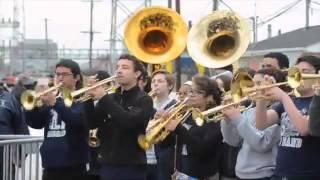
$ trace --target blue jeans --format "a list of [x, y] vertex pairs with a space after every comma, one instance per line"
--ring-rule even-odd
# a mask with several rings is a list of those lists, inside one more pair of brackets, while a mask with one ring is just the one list
[[101, 180], [145, 180], [146, 176], [146, 167], [144, 166], [108, 166], [102, 165], [100, 169], [100, 176]]

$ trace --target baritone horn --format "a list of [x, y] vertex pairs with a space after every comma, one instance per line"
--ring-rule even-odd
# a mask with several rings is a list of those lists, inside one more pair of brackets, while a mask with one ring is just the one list
[[23, 107], [27, 110], [31, 110], [35, 108], [40, 100], [40, 97], [47, 94], [55, 91], [61, 88], [62, 87], [62, 83], [60, 83], [56, 85], [41, 92], [38, 92], [38, 93], [32, 90], [27, 90], [22, 93], [20, 100]]
[[238, 60], [245, 52], [249, 44], [250, 38], [250, 34], [249, 27], [245, 19], [240, 16], [234, 12], [230, 11], [221, 10], [219, 11], [215, 11], [208, 15], [203, 18], [191, 28], [188, 35], [187, 48], [189, 54], [195, 62], [205, 67], [212, 68], [220, 68], [231, 64]]
[[[115, 82], [116, 75], [111, 77], [107, 78], [99, 81], [90, 86], [82, 88], [78, 90], [71, 92], [70, 92], [66, 90], [63, 92], [63, 96], [64, 102], [67, 107], [71, 107], [73, 102], [74, 102], [74, 98], [80, 95], [97, 87], [105, 85], [109, 83]], [[114, 84], [113, 84], [108, 88], [113, 88]], [[87, 98], [92, 98], [90, 97], [85, 97], [84, 100]]]
[[124, 40], [128, 50], [138, 58], [147, 63], [152, 64], [162, 64], [173, 60], [179, 56], [184, 50], [186, 46], [186, 41], [187, 37], [188, 29], [186, 24], [180, 15], [175, 11], [169, 8], [154, 6], [152, 7], [148, 7], [141, 10], [134, 14], [128, 22], [125, 28], [124, 36], [125, 38]]
[[164, 140], [170, 133], [170, 132], [165, 129], [165, 126], [170, 122], [174, 120], [178, 120], [180, 123], [182, 122], [190, 115], [191, 109], [186, 103], [187, 99], [184, 100], [184, 101], [177, 103], [169, 108], [167, 111], [168, 113], [168, 117], [164, 119], [164, 118], [155, 119], [150, 121], [154, 121], [153, 125], [147, 130], [146, 135], [139, 135], [138, 139], [138, 143], [142, 149], [146, 150], [150, 148], [153, 144], [156, 144]]

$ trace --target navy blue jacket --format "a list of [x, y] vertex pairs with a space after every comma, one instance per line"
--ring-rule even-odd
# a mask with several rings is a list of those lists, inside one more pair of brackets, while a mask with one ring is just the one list
[[88, 129], [85, 122], [83, 111], [83, 104], [75, 103], [69, 108], [65, 106], [62, 99], [58, 97], [56, 104], [52, 107], [48, 107], [36, 108], [30, 111], [26, 111], [26, 119], [28, 124], [32, 127], [38, 129], [44, 128], [44, 141], [40, 149], [42, 160], [42, 164], [44, 168], [65, 168], [74, 166], [83, 165], [87, 163], [89, 159], [88, 132]]
[[[22, 115], [22, 110], [19, 103], [18, 102], [15, 97], [15, 96], [6, 91], [2, 90], [0, 90], [0, 134], [4, 135], [11, 134], [9, 135], [16, 134], [29, 134], [28, 126], [27, 125]], [[3, 147], [0, 147], [0, 177], [2, 177], [3, 165]]]
[[22, 111], [20, 106], [18, 102], [14, 96], [8, 92], [1, 90], [0, 91], [0, 134], [29, 134], [28, 126], [27, 125], [22, 115]]

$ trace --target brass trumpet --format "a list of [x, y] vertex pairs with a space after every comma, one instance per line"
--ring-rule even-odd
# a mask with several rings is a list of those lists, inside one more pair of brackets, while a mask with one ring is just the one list
[[[20, 100], [23, 107], [27, 110], [31, 110], [35, 108], [37, 105], [37, 107], [42, 105], [40, 102], [39, 104], [40, 98], [40, 97], [46, 94], [50, 93], [59, 89], [62, 87], [62, 83], [59, 83], [59, 84], [41, 92], [36, 92], [31, 90], [27, 90], [22, 93]], [[40, 103], [41, 105], [39, 105]]]
[[[197, 109], [192, 109], [192, 116], [198, 126], [202, 126], [206, 120], [206, 122], [218, 122], [222, 120], [223, 120], [224, 116], [223, 117], [222, 111], [227, 108], [232, 106], [236, 106], [240, 104], [245, 101], [249, 100], [249, 98], [247, 97], [245, 97], [240, 100], [241, 101], [234, 102], [224, 105], [217, 106], [215, 107], [202, 112]], [[240, 106], [240, 112], [243, 112], [249, 109], [253, 106], [253, 103], [251, 103], [251, 105], [247, 107]]]
[[150, 148], [152, 145], [164, 140], [170, 133], [169, 131], [165, 130], [165, 126], [170, 122], [173, 120], [177, 120], [181, 122], [180, 123], [184, 121], [190, 114], [192, 108], [187, 105], [186, 104], [187, 99], [185, 99], [185, 100], [170, 107], [171, 108], [167, 111], [169, 115], [166, 119], [161, 118], [152, 120], [152, 121], [156, 121], [155, 122], [152, 126], [146, 133], [146, 135], [139, 135], [138, 139], [138, 143], [142, 149], [146, 150]]
[[[85, 93], [86, 92], [91, 90], [99, 86], [101, 86], [115, 81], [116, 76], [112, 76], [112, 77], [107, 78], [97, 82], [94, 84], [88, 87], [81, 88], [81, 89], [71, 92], [70, 92], [66, 90], [64, 91], [63, 96], [64, 102], [67, 107], [71, 107], [71, 106], [74, 101], [74, 99], [75, 97]], [[113, 88], [114, 85], [111, 85], [110, 89]], [[86, 98], [90, 98], [92, 97], [87, 97], [83, 99], [85, 100]]]

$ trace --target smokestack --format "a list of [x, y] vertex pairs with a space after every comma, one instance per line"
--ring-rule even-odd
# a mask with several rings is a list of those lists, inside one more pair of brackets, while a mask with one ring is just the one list
[[278, 34], [279, 36], [283, 33], [281, 33], [281, 29], [278, 30]]

